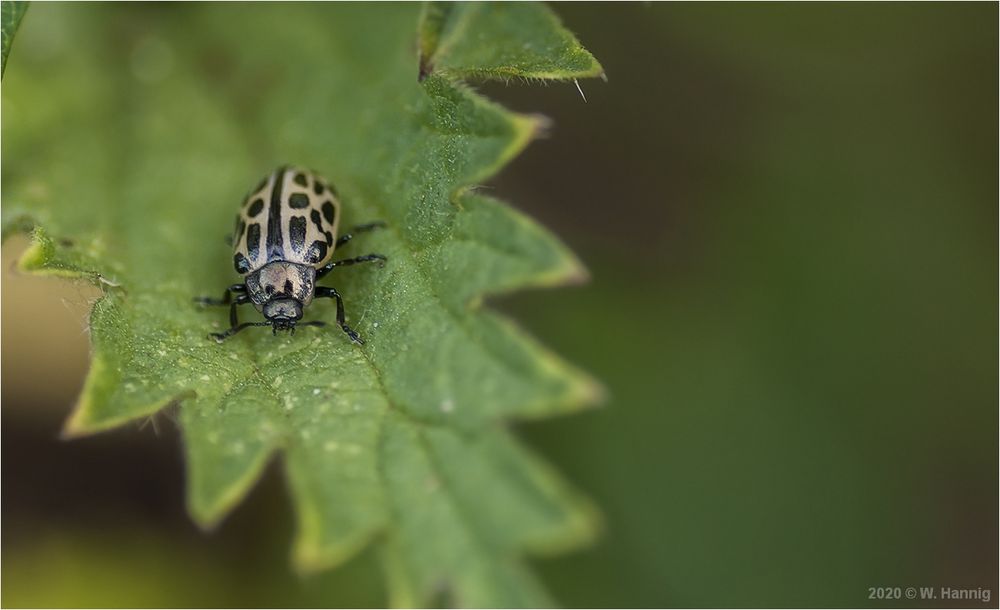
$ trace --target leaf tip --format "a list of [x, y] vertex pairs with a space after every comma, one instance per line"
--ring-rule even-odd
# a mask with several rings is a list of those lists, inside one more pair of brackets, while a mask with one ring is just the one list
[[93, 416], [95, 388], [98, 384], [98, 380], [103, 376], [106, 366], [104, 360], [99, 353], [94, 353], [91, 359], [91, 365], [84, 383], [84, 387], [68, 418], [65, 422], [60, 433], [60, 438], [64, 440], [70, 440], [94, 434], [117, 424], [103, 425]]
[[524, 114], [510, 113], [510, 119], [513, 132], [513, 136], [506, 149], [502, 154], [496, 168], [498, 169], [522, 152], [533, 140], [543, 138], [547, 136], [552, 125], [552, 120], [542, 114]]
[[73, 440], [92, 434], [94, 431], [87, 426], [81, 408], [78, 406], [73, 409], [70, 415], [65, 421], [59, 434], [59, 438], [64, 441]]
[[228, 511], [224, 508], [215, 507], [192, 501], [190, 494], [187, 504], [187, 511], [191, 519], [199, 529], [206, 533], [214, 531], [221, 522]]
[[187, 494], [186, 509], [191, 519], [200, 530], [206, 533], [210, 533], [216, 529], [249, 489], [249, 484], [245, 489], [235, 490], [230, 488], [222, 495], [210, 501], [191, 491]]
[[250, 490], [261, 477], [262, 473], [279, 449], [276, 444], [262, 446], [251, 459], [246, 462], [237, 476], [228, 479], [227, 484], [220, 485], [218, 480], [213, 481], [203, 476], [205, 472], [192, 466], [193, 462], [190, 449], [186, 452], [188, 465], [188, 489], [186, 502], [187, 512], [200, 529], [207, 531], [213, 531], [223, 520], [246, 496]]
[[580, 286], [589, 283], [592, 277], [588, 268], [584, 265], [581, 260], [570, 251], [562, 267], [558, 273], [558, 281], [560, 285], [567, 286]]
[[26, 272], [38, 271], [44, 268], [51, 259], [54, 251], [54, 245], [52, 241], [41, 228], [33, 225], [30, 231], [30, 241], [28, 245], [16, 262], [16, 266], [19, 271]]
[[306, 575], [316, 573], [324, 570], [338, 563], [330, 558], [328, 553], [324, 553], [320, 546], [310, 541], [300, 539], [293, 545], [291, 553], [291, 562], [296, 572], [301, 575]]
[[237, 496], [231, 500], [224, 500], [214, 503], [204, 503], [193, 499], [192, 494], [189, 493], [186, 505], [187, 512], [191, 519], [200, 530], [206, 533], [209, 533], [215, 530], [229, 513], [242, 498], [242, 494]]
[[607, 388], [601, 383], [594, 378], [585, 374], [579, 384], [578, 394], [581, 406], [592, 408], [600, 408], [606, 405], [609, 400], [609, 394]]
[[528, 115], [521, 115], [529, 120], [530, 135], [532, 140], [545, 139], [550, 135], [551, 129], [554, 124], [552, 119], [539, 113], [533, 113]]
[[557, 531], [551, 532], [549, 536], [529, 543], [525, 546], [525, 550], [532, 555], [540, 557], [547, 557], [560, 555], [594, 545], [603, 537], [606, 528], [604, 516], [596, 504], [582, 496], [577, 495], [573, 500], [572, 510], [566, 517], [566, 521], [560, 525]]
[[564, 412], [575, 412], [592, 410], [602, 408], [607, 404], [609, 395], [605, 386], [587, 373], [575, 369], [570, 373], [574, 376], [561, 402]]
[[359, 531], [359, 532], [335, 544], [324, 544], [315, 536], [307, 535], [301, 532], [297, 537], [291, 552], [291, 561], [296, 571], [303, 576], [323, 571], [339, 566], [363, 550], [369, 544], [376, 531]]

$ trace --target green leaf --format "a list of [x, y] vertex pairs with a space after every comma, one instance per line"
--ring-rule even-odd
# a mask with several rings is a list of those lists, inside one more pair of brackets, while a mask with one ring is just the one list
[[19, 0], [4, 0], [0, 5], [0, 45], [0, 77], [4, 73], [9, 52], [15, 35], [28, 6], [28, 2]]
[[[188, 469], [188, 504], [193, 518], [208, 528], [216, 523], [244, 497], [270, 459], [280, 452], [299, 523], [292, 558], [305, 571], [340, 564], [374, 540], [381, 546], [392, 600], [400, 605], [431, 604], [441, 594], [463, 606], [546, 605], [547, 599], [520, 556], [571, 549], [594, 537], [595, 511], [555, 473], [504, 430], [502, 422], [574, 411], [596, 401], [600, 387], [502, 318], [479, 307], [483, 296], [531, 286], [557, 285], [586, 275], [578, 261], [549, 233], [513, 209], [470, 188], [496, 172], [531, 141], [542, 119], [508, 112], [478, 96], [454, 79], [461, 74], [529, 74], [566, 79], [600, 72], [596, 63], [544, 6], [432, 8], [447, 13], [435, 55], [449, 69], [417, 81], [418, 6], [295, 4], [194, 4], [165, 8], [122, 5], [42, 4], [22, 35], [24, 48], [47, 45], [44, 53], [26, 53], [4, 86], [3, 191], [5, 233], [33, 226], [33, 245], [19, 262], [22, 269], [90, 279], [105, 289], [91, 314], [92, 368], [65, 434], [73, 436], [107, 430], [179, 403]], [[228, 324], [225, 310], [196, 308], [192, 296], [218, 293], [235, 280], [225, 236], [244, 193], [264, 174], [283, 162], [313, 167], [335, 182], [345, 203], [344, 226], [381, 218], [389, 228], [355, 238], [345, 253], [381, 252], [390, 258], [385, 268], [353, 266], [326, 279], [345, 296], [349, 322], [368, 342], [361, 348], [334, 329], [302, 328], [294, 337], [251, 329], [218, 346], [205, 335]], [[334, 320], [333, 304], [317, 301], [307, 311], [307, 319]], [[45, 26], [61, 32], [58, 40], [44, 35]]]

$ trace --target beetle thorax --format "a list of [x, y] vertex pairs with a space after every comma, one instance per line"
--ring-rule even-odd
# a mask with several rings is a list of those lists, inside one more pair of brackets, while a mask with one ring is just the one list
[[303, 307], [307, 306], [313, 299], [315, 282], [315, 270], [313, 266], [282, 261], [276, 261], [266, 265], [257, 271], [247, 276], [245, 282], [249, 296], [257, 309], [261, 312], [265, 303], [274, 299], [293, 298], [300, 302]]

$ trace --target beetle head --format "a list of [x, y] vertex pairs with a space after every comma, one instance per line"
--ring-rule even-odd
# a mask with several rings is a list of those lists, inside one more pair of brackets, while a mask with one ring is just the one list
[[295, 324], [302, 318], [302, 303], [295, 298], [287, 297], [275, 297], [263, 305], [262, 312], [267, 321], [270, 322], [275, 333], [279, 330], [289, 330], [294, 331]]

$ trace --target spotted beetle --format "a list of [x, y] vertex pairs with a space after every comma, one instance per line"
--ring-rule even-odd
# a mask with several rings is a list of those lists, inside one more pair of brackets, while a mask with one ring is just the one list
[[[325, 326], [323, 321], [300, 322], [304, 309], [317, 297], [334, 298], [337, 305], [336, 321], [352, 341], [363, 345], [363, 340], [345, 323], [345, 311], [341, 295], [332, 287], [316, 286], [316, 282], [336, 267], [365, 262], [385, 263], [386, 257], [378, 253], [331, 261], [334, 250], [350, 241], [353, 235], [386, 226], [380, 221], [358, 226], [338, 238], [337, 233], [340, 217], [340, 202], [335, 189], [314, 172], [300, 168], [284, 166], [266, 176], [246, 198], [237, 217], [232, 240], [234, 269], [245, 281], [228, 287], [221, 299], [198, 297], [194, 300], [204, 305], [228, 305], [230, 309], [230, 329], [209, 335], [220, 342], [250, 326], [271, 326], [274, 334], [281, 329], [294, 333], [296, 326]], [[250, 302], [263, 314], [265, 321], [239, 323], [236, 307]]]

